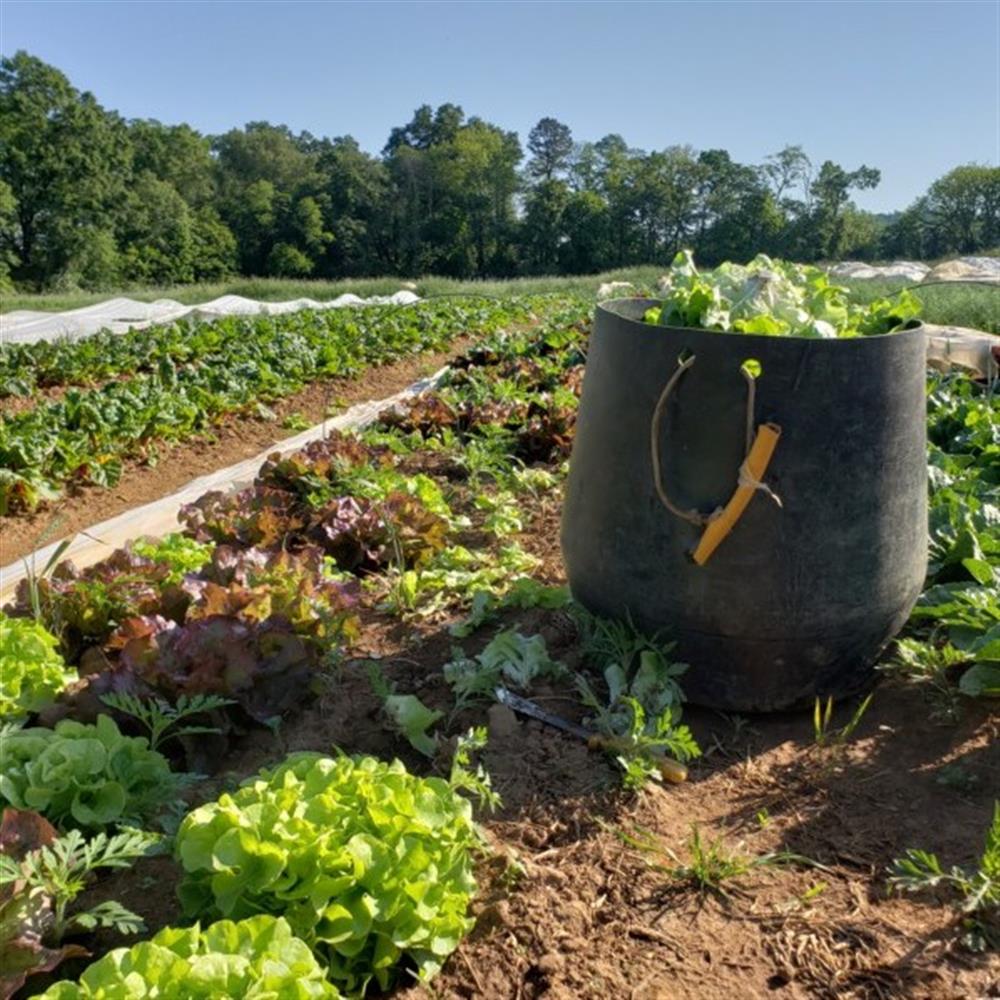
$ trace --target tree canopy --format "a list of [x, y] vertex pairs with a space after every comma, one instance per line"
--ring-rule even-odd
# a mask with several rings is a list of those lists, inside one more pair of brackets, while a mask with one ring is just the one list
[[961, 165], [937, 180], [912, 206], [891, 216], [876, 216], [855, 207], [852, 194], [879, 185], [881, 171], [869, 165], [813, 164], [801, 146], [789, 145], [756, 164], [738, 163], [723, 149], [696, 150], [678, 143], [650, 151], [632, 148], [621, 135], [610, 134], [595, 142], [576, 142], [569, 126], [548, 115], [538, 119], [523, 147], [518, 135], [450, 103], [419, 106], [408, 123], [393, 128], [379, 156], [366, 153], [351, 136], [324, 138], [257, 121], [216, 136], [203, 136], [186, 124], [170, 125], [147, 119], [124, 120], [88, 93], [78, 91], [61, 71], [22, 51], [0, 61], [0, 284], [32, 289], [178, 283], [221, 278], [231, 274], [323, 277], [438, 274], [465, 278], [547, 273], [583, 273], [636, 264], [667, 262], [680, 247], [691, 247], [706, 265], [763, 252], [808, 261], [842, 258], [931, 257], [980, 251], [1000, 245], [1000, 167]]

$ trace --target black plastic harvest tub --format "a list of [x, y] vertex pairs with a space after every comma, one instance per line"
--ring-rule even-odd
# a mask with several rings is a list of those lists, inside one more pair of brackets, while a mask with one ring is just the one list
[[[640, 629], [677, 641], [674, 657], [691, 665], [681, 682], [689, 701], [730, 711], [776, 710], [809, 702], [816, 696], [846, 697], [866, 684], [878, 654], [906, 620], [925, 578], [927, 538], [925, 336], [922, 327], [881, 336], [837, 340], [762, 336], [650, 325], [641, 321], [652, 300], [622, 299], [598, 305], [589, 351], [562, 521], [562, 549], [574, 598], [599, 616], [631, 619]], [[749, 358], [760, 362], [753, 423], [777, 423], [782, 433], [764, 480], [781, 500], [781, 506], [758, 490], [732, 532], [703, 567], [690, 558], [702, 530], [667, 511], [655, 490], [650, 450], [651, 416], [666, 382], [689, 353], [696, 361], [678, 380], [662, 414], [659, 451], [663, 480], [677, 506], [708, 512], [725, 505], [734, 491], [746, 447], [747, 383], [739, 368]]]

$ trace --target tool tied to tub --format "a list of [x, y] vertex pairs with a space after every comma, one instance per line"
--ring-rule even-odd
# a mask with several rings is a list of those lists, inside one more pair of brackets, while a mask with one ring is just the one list
[[746, 438], [745, 457], [738, 470], [736, 489], [725, 505], [707, 514], [695, 509], [686, 510], [676, 505], [670, 498], [663, 483], [660, 455], [660, 427], [664, 411], [671, 394], [683, 375], [695, 363], [695, 354], [678, 360], [678, 367], [664, 386], [653, 412], [650, 437], [654, 484], [661, 503], [671, 513], [704, 530], [691, 556], [697, 565], [704, 565], [736, 525], [756, 491], [765, 492], [780, 508], [782, 501], [765, 482], [764, 478], [781, 434], [781, 427], [773, 423], [765, 423], [755, 427], [754, 420], [756, 380], [753, 374], [744, 366], [741, 370], [747, 383]]

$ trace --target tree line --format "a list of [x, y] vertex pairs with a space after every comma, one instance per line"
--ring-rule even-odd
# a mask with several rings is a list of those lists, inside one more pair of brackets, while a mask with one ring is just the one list
[[129, 284], [171, 284], [242, 276], [327, 277], [436, 274], [463, 278], [596, 272], [616, 267], [668, 261], [679, 247], [691, 247], [706, 265], [766, 253], [807, 261], [843, 258], [933, 257], [1000, 246], [1000, 167], [960, 166], [934, 182], [925, 194], [903, 212], [883, 217], [856, 208], [851, 194], [879, 185], [880, 171], [864, 164], [852, 170], [828, 160], [816, 166], [800, 146], [788, 146], [757, 164], [739, 164], [723, 149], [701, 150], [677, 144], [655, 152], [633, 148], [617, 133], [593, 142], [577, 142], [566, 124], [544, 116], [530, 132], [524, 149], [518, 135], [449, 104], [418, 107], [409, 123], [392, 129], [381, 155], [369, 155], [349, 136], [323, 138], [260, 121], [210, 137], [190, 127], [122, 117], [102, 107], [91, 93], [77, 91], [61, 71], [22, 51], [0, 61], [0, 289], [106, 288]]

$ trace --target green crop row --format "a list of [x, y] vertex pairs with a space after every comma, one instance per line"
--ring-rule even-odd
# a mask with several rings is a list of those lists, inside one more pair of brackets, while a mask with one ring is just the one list
[[[61, 400], [0, 420], [0, 514], [35, 507], [41, 500], [52, 498], [70, 481], [114, 486], [120, 476], [122, 459], [142, 454], [156, 441], [180, 440], [209, 428], [220, 417], [292, 394], [313, 380], [356, 375], [367, 367], [420, 351], [441, 350], [462, 333], [486, 334], [508, 324], [527, 321], [532, 309], [546, 308], [549, 302], [526, 299], [498, 302], [474, 298], [464, 302], [430, 302], [408, 307], [374, 307], [361, 310], [305, 311], [281, 317], [232, 317], [182, 330], [177, 325], [116, 337], [89, 338], [69, 345], [36, 345], [42, 356], [51, 351], [50, 361], [60, 358], [78, 373], [88, 369], [96, 378], [136, 370], [141, 374], [87, 391], [70, 389]], [[35, 369], [22, 357], [22, 372]]]

